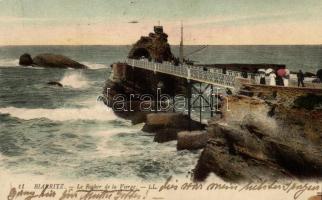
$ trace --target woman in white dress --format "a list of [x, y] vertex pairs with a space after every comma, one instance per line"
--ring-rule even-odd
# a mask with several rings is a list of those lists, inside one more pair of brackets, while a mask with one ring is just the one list
[[275, 86], [276, 86], [276, 75], [273, 69], [272, 68], [268, 68], [267, 70], [266, 68], [266, 83], [268, 83], [268, 85]]
[[285, 74], [286, 74], [284, 78], [283, 76], [283, 82], [285, 87], [288, 87], [289, 83], [290, 75], [290, 71], [287, 69], [285, 69]]
[[270, 79], [269, 84], [271, 86], [276, 86], [276, 74], [273, 72], [272, 71], [269, 75], [269, 81]]

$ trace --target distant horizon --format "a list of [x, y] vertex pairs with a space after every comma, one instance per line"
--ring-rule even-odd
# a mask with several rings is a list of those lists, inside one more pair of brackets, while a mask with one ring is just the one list
[[[306, 43], [300, 44], [296, 43], [292, 44], [249, 44], [203, 44], [205, 43], [199, 44], [184, 44], [184, 46], [320, 46], [322, 45], [322, 41], [321, 43], [310, 43], [304, 44]], [[0, 44], [0, 47], [5, 47], [24, 46], [132, 46], [135, 44], [133, 43], [131, 44]], [[173, 44], [169, 43], [170, 46], [181, 46], [178, 44]]]

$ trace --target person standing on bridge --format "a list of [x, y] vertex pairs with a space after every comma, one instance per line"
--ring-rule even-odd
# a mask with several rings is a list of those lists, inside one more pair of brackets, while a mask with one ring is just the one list
[[259, 83], [263, 85], [267, 84], [266, 83], [265, 76], [265, 69], [260, 69], [258, 70], [259, 74]]
[[284, 86], [287, 87], [289, 86], [290, 72], [288, 69], [285, 69], [285, 77], [283, 77]]
[[301, 83], [302, 87], [306, 87], [304, 85], [304, 75], [302, 71], [303, 70], [299, 70], [299, 72], [297, 74], [298, 84], [298, 86], [299, 88]]
[[270, 86], [276, 86], [276, 74], [273, 72], [272, 71], [269, 75], [270, 82], [269, 83]]
[[269, 68], [266, 70], [266, 74], [268, 75], [267, 78], [268, 79], [267, 82], [268, 82], [270, 86], [276, 86], [276, 75], [273, 69]]

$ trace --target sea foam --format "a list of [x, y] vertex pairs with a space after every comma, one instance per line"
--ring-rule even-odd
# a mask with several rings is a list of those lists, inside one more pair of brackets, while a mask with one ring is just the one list
[[19, 59], [0, 59], [0, 68], [3, 67], [3, 68], [6, 67], [4, 68], [11, 67], [24, 68], [33, 69], [44, 69], [43, 67], [27, 66], [23, 66], [19, 65]]
[[85, 62], [83, 62], [81, 63], [87, 66], [88, 66], [89, 69], [99, 69], [106, 68], [106, 65], [97, 63]]
[[0, 67], [15, 67], [19, 66], [19, 60], [17, 59], [0, 59]]
[[7, 114], [13, 117], [26, 120], [45, 118], [55, 121], [81, 120], [87, 120], [108, 121], [112, 121], [118, 119], [116, 115], [114, 114], [112, 110], [107, 109], [107, 107], [99, 104], [95, 104], [94, 106], [86, 108], [64, 108], [50, 109], [38, 108], [34, 109], [26, 108], [8, 107], [0, 108], [0, 113]]
[[62, 83], [64, 87], [65, 86], [71, 87], [77, 89], [83, 88], [87, 88], [89, 85], [87, 79], [83, 76], [81, 72], [75, 72], [71, 73], [66, 73], [62, 79], [60, 81], [61, 85]]

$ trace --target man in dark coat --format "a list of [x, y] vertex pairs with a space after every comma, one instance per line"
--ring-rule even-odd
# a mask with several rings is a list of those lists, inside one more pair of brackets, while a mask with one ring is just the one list
[[301, 83], [302, 87], [305, 87], [304, 84], [303, 80], [304, 82], [304, 75], [302, 71], [300, 69], [297, 75], [298, 82], [298, 86], [299, 88]]

